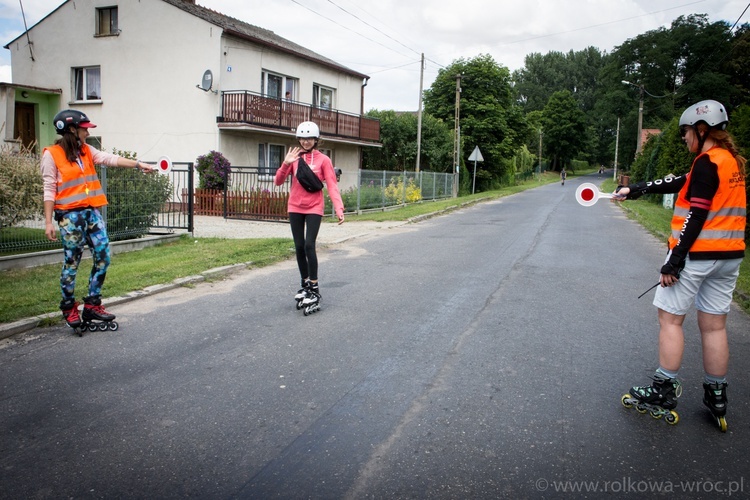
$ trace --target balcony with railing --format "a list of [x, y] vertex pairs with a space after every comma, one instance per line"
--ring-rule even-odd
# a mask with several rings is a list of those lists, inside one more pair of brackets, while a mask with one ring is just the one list
[[222, 91], [222, 115], [216, 118], [218, 123], [226, 123], [247, 124], [276, 130], [293, 131], [302, 121], [312, 121], [319, 125], [321, 135], [377, 143], [380, 139], [380, 126], [378, 120], [336, 110], [316, 107], [289, 100], [267, 97], [256, 93], [241, 91]]

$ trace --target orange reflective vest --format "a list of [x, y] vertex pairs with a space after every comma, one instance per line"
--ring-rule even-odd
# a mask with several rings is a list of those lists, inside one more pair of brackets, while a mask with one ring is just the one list
[[94, 167], [93, 157], [89, 148], [85, 144], [81, 147], [80, 164], [76, 161], [70, 162], [67, 158], [63, 149], [59, 144], [43, 149], [50, 152], [61, 177], [57, 184], [57, 192], [55, 200], [55, 209], [66, 210], [88, 207], [99, 207], [107, 205], [107, 200]]
[[[741, 258], [744, 254], [745, 247], [744, 234], [746, 222], [746, 199], [745, 178], [732, 154], [726, 149], [715, 147], [704, 153], [718, 167], [719, 187], [711, 202], [707, 219], [698, 237], [688, 252], [692, 258]], [[673, 249], [678, 242], [690, 210], [690, 203], [687, 197], [690, 181], [688, 176], [688, 180], [678, 194], [671, 224], [672, 235], [669, 239], [669, 248]]]

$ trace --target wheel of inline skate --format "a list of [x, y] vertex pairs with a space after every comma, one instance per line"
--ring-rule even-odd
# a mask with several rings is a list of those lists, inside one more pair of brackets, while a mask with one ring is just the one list
[[98, 325], [98, 330], [101, 331], [105, 331], [109, 328], [108, 327], [107, 323], [103, 322]]
[[716, 421], [722, 433], [727, 431], [727, 425], [726, 418], [723, 416], [719, 416], [721, 417], [716, 417]]
[[621, 399], [621, 401], [622, 405], [626, 408], [632, 408], [633, 404], [629, 401], [633, 399], [631, 395], [629, 394], [624, 394]]
[[672, 425], [676, 425], [679, 421], [679, 417], [677, 413], [673, 410], [672, 410], [665, 416], [665, 420], [668, 424]]
[[109, 323], [108, 327], [110, 331], [116, 331], [119, 329], [119, 325], [117, 322], [113, 321]]
[[648, 412], [649, 411], [648, 408], [647, 408], [641, 404], [636, 404], [635, 407], [636, 411], [637, 411], [642, 414], [644, 414]]
[[650, 412], [649, 412], [652, 418], [657, 419], [657, 420], [662, 418], [665, 415], [656, 410], [650, 410]]
[[296, 305], [296, 309], [298, 310], [302, 309], [303, 305], [302, 307], [302, 301], [300, 300], [298, 301], [297, 301]]
[[88, 331], [90, 332], [94, 332], [98, 331], [98, 327], [96, 324], [92, 323], [88, 325]]

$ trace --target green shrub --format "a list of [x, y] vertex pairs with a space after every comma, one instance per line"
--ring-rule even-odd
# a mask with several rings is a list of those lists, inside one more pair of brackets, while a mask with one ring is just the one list
[[43, 189], [42, 178], [40, 174], [40, 156], [26, 149], [16, 153], [7, 145], [0, 148], [0, 229], [12, 226], [28, 220], [39, 219], [43, 217]]
[[[136, 238], [146, 234], [157, 222], [157, 216], [171, 196], [172, 192], [172, 185], [168, 176], [157, 173], [144, 173], [137, 169], [125, 168], [107, 168], [106, 181], [107, 185], [106, 192], [108, 202], [107, 211], [107, 225], [109, 236], [112, 241]], [[113, 153], [123, 157], [133, 159], [134, 153], [113, 149]]]

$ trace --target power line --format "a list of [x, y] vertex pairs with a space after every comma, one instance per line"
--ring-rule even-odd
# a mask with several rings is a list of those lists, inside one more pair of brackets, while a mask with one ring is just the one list
[[324, 15], [302, 4], [296, 0], [291, 0], [291, 2], [296, 4], [317, 15], [325, 19], [346, 30], [356, 34], [367, 40], [377, 44], [402, 56], [407, 57], [406, 55], [373, 39], [368, 37], [363, 34], [344, 25], [335, 20]]
[[409, 47], [387, 34], [382, 31], [376, 27], [367, 22], [356, 15], [348, 11], [331, 0], [326, 0], [331, 4], [358, 20], [364, 24], [374, 29], [391, 40], [402, 46], [407, 49], [412, 51], [419, 55], [421, 53]]

